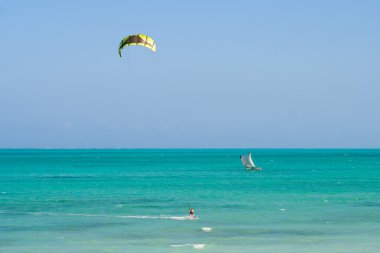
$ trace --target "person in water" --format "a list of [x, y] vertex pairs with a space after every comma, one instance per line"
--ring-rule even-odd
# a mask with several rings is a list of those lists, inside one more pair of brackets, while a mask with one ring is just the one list
[[189, 211], [189, 216], [192, 218], [194, 218], [194, 208], [190, 208]]

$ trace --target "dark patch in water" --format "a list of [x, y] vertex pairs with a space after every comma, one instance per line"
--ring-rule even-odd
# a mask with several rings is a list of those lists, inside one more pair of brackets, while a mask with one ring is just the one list
[[90, 165], [74, 165], [71, 167], [78, 168], [85, 168], [100, 167], [106, 167], [110, 165], [108, 164], [92, 164]]
[[[1, 248], [1, 247], [10, 246], [11, 246], [11, 245], [16, 243], [16, 240], [6, 239], [0, 238], [0, 252], [2, 253]], [[0, 227], [0, 232], [1, 230], [1, 225]]]
[[277, 229], [279, 230], [273, 229], [254, 229], [256, 230], [251, 229], [247, 230], [248, 229], [236, 229], [238, 230], [223, 231], [224, 235], [219, 235], [222, 237], [227, 238], [239, 236], [250, 237], [268, 237], [266, 236], [272, 237], [295, 236], [300, 237], [322, 236], [332, 234], [331, 232], [311, 230], [299, 229]]
[[129, 224], [128, 222], [110, 222], [108, 223], [99, 223], [77, 224], [69, 224], [61, 225], [63, 224], [54, 225], [42, 226], [44, 225], [34, 226], [0, 226], [0, 231], [6, 232], [33, 231], [77, 231], [93, 229], [108, 227], [113, 226], [125, 226]]
[[79, 176], [63, 175], [54, 175], [50, 176], [35, 176], [32, 178], [45, 179], [71, 179], [82, 178], [80, 179], [85, 178], [99, 178], [99, 176]]
[[327, 234], [324, 232], [308, 230], [295, 230], [287, 229], [283, 229], [281, 230], [267, 230], [259, 232], [256, 234], [267, 235], [282, 235], [287, 236], [285, 235], [303, 236], [317, 236]]
[[356, 206], [360, 206], [371, 207], [380, 207], [380, 202], [364, 202], [356, 204]]
[[226, 205], [222, 205], [219, 207], [224, 208], [239, 209], [246, 207], [246, 206], [241, 205], [237, 204], [224, 204]]

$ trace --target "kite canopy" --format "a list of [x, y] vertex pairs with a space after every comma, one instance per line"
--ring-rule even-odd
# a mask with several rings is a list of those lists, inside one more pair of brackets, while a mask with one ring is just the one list
[[151, 50], [154, 52], [156, 51], [156, 45], [154, 40], [150, 37], [146, 35], [142, 34], [137, 34], [133, 35], [130, 35], [124, 38], [120, 43], [118, 52], [120, 57], [121, 57], [121, 51], [124, 47], [133, 45], [137, 45], [149, 48]]

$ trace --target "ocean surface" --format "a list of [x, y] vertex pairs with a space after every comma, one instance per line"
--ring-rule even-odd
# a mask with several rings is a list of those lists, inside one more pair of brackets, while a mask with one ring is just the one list
[[[307, 149], [209, 150], [0, 150], [0, 253], [91, 252], [219, 252], [324, 252], [345, 253], [356, 252], [380, 252], [380, 150]], [[244, 169], [238, 155], [252, 151], [254, 163], [263, 168], [263, 172], [249, 172]], [[196, 220], [190, 220], [187, 215], [189, 203], [195, 210]]]

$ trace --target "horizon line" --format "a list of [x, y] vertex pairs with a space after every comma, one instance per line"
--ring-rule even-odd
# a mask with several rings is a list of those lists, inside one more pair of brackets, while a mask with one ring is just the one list
[[0, 148], [0, 150], [242, 150], [246, 149], [265, 150], [291, 149], [303, 149], [307, 150], [330, 149], [374, 149], [380, 149], [380, 147], [268, 147], [254, 147], [256, 148], [250, 147], [236, 147], [232, 148], [226, 147], [218, 147], [220, 148], [212, 147], [188, 147], [182, 148], [184, 147], [178, 148], [174, 147], [166, 148], [153, 147], [149, 148], [134, 147], [128, 148], [113, 148], [109, 147], [101, 148], [92, 147], [88, 148], [82, 148], [78, 147], [70, 148], [39, 148], [41, 147], [35, 148], [27, 147], [23, 148], [20, 147], [16, 148]]

